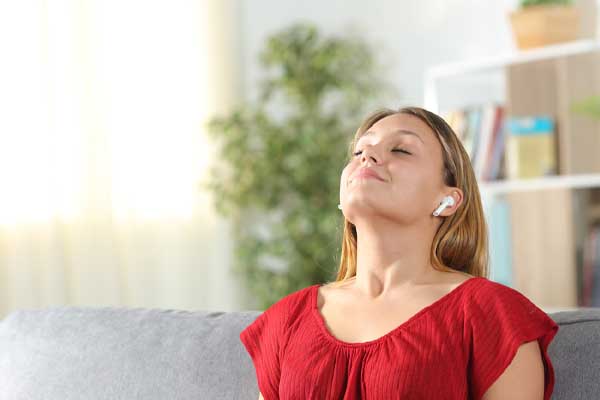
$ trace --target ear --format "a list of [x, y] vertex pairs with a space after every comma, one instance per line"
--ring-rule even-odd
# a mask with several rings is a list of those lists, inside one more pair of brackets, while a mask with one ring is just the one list
[[445, 196], [451, 196], [454, 200], [454, 205], [449, 205], [444, 208], [440, 214], [440, 216], [449, 216], [455, 213], [462, 203], [463, 201], [463, 193], [461, 189], [454, 187], [448, 190], [445, 194]]

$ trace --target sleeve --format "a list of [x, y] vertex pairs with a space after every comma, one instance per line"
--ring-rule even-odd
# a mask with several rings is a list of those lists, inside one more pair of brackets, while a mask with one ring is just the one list
[[558, 325], [542, 310], [517, 290], [492, 280], [491, 285], [483, 285], [473, 297], [468, 327], [470, 348], [468, 366], [469, 389], [473, 399], [479, 400], [489, 388], [502, 374], [512, 361], [520, 345], [529, 341], [538, 340], [543, 361], [545, 381], [544, 386], [544, 400], [550, 399], [554, 386], [555, 379], [553, 366], [547, 352], [548, 346], [558, 331]]
[[239, 337], [250, 356], [254, 365], [257, 379], [258, 387], [265, 400], [274, 400], [279, 398], [279, 384], [281, 372], [280, 365], [280, 360], [282, 337], [284, 331], [285, 315], [285, 311], [281, 300], [268, 308], [240, 333]]

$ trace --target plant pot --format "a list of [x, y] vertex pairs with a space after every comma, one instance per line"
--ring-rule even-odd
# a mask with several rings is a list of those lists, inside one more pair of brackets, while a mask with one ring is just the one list
[[576, 6], [556, 5], [537, 5], [535, 6], [529, 6], [510, 13], [510, 20], [517, 45], [519, 49], [526, 49], [575, 40], [578, 38], [580, 27], [580, 17]]

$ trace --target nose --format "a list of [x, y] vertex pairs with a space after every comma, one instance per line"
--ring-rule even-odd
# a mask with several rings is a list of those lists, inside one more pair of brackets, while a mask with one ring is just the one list
[[369, 159], [377, 163], [379, 158], [376, 154], [375, 149], [374, 151], [374, 146], [365, 146], [361, 154], [361, 163], [363, 163], [367, 160]]

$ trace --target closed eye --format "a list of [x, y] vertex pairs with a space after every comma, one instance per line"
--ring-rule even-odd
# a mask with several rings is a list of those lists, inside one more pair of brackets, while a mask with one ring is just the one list
[[[405, 153], [410, 155], [413, 154], [401, 148], [397, 148], [392, 150], [393, 151], [397, 151]], [[361, 151], [356, 151], [358, 152], [354, 152], [353, 155], [356, 156], [360, 155], [363, 152]]]

